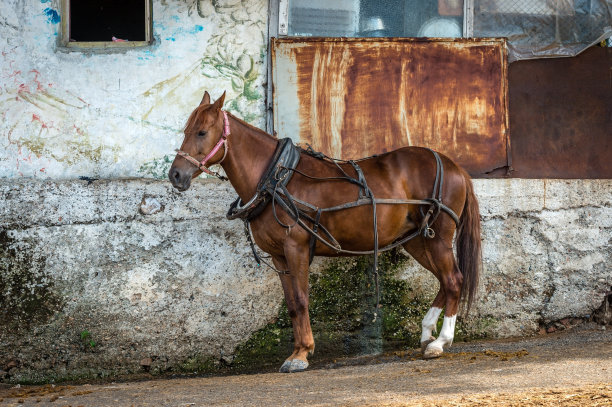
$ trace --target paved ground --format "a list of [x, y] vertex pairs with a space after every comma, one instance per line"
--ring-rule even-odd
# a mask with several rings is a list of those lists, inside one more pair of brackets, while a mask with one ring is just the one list
[[537, 406], [544, 405], [567, 406], [612, 406], [612, 328], [591, 327], [519, 340], [489, 341], [456, 344], [440, 359], [427, 361], [419, 359], [416, 351], [401, 352], [376, 358], [361, 358], [345, 360], [298, 374], [284, 374], [274, 373], [201, 378], [162, 379], [136, 382], [70, 386], [22, 386], [18, 388], [0, 387], [0, 406], [79, 406], [88, 407], [111, 406], [410, 406]]

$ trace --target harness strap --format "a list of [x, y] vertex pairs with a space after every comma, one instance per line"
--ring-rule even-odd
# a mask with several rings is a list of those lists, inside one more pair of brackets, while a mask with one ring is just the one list
[[[274, 199], [279, 196], [277, 191], [279, 187], [285, 196], [291, 196], [285, 186], [279, 183], [275, 187], [272, 193], [273, 198], [272, 200], [273, 214], [278, 224], [287, 229], [289, 229], [297, 225], [300, 219], [300, 212], [296, 205], [294, 200], [290, 199], [287, 199], [288, 203], [282, 200]], [[289, 225], [283, 224], [277, 216], [275, 202], [279, 202], [283, 208], [288, 214], [295, 221], [293, 225]]]
[[278, 270], [258, 254], [255, 245], [254, 240], [252, 236], [252, 231], [250, 226], [250, 222], [244, 218], [244, 229], [247, 240], [250, 245], [253, 255], [256, 261], [258, 266], [261, 266], [261, 263], [264, 263], [268, 267], [274, 271], [279, 274], [289, 274], [289, 271], [287, 270], [280, 271]]
[[[442, 200], [444, 169], [441, 159], [438, 153], [432, 149], [426, 148], [433, 154], [436, 161], [436, 173], [432, 195], [430, 199], [431, 204], [423, 218], [420, 229], [421, 233], [423, 237], [433, 239], [435, 236], [435, 232], [431, 227], [438, 217], [443, 205]], [[459, 220], [455, 213], [447, 207], [443, 206], [446, 208], [445, 212], [449, 213], [458, 226]], [[421, 210], [421, 214], [423, 214], [422, 209]]]
[[258, 265], [262, 264], [261, 263], [261, 258], [258, 254], [256, 250], [254, 242], [252, 237], [252, 233], [251, 229], [250, 224], [251, 223], [246, 220], [244, 220], [244, 229], [245, 235], [250, 246], [254, 257]]
[[357, 174], [357, 184], [361, 187], [359, 190], [359, 199], [367, 197], [371, 197], [371, 190], [368, 188], [365, 177], [362, 170], [360, 166], [356, 164], [356, 162], [350, 159], [349, 163], [355, 170]]
[[[316, 239], [313, 233], [311, 236], [310, 234], [309, 249], [309, 264], [311, 264], [313, 260], [316, 243]], [[320, 223], [320, 218], [322, 213], [322, 209], [318, 209], [313, 223], [313, 231], [315, 234], [318, 232], [318, 228]]]

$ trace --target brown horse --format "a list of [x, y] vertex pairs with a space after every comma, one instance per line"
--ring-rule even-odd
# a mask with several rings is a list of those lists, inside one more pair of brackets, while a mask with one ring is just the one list
[[[423, 320], [421, 342], [424, 358], [438, 357], [453, 342], [455, 322], [460, 300], [466, 298], [468, 310], [474, 298], [478, 284], [480, 261], [480, 222], [478, 205], [469, 175], [449, 158], [440, 155], [444, 171], [442, 195], [446, 206], [459, 216], [459, 227], [447, 212], [441, 212], [432, 227], [436, 235], [427, 237], [419, 235], [402, 245], [423, 267], [432, 272], [440, 283], [439, 291]], [[184, 131], [185, 137], [180, 150], [186, 154], [176, 156], [169, 172], [169, 178], [173, 186], [180, 191], [188, 190], [191, 180], [207, 170], [201, 162], [205, 157], [206, 166], [220, 162], [229, 180], [243, 202], [247, 202], [256, 192], [256, 188], [279, 142], [276, 138], [223, 111], [224, 94], [212, 104], [206, 91], [200, 105], [191, 113]], [[271, 255], [275, 267], [289, 273], [279, 274], [294, 332], [294, 350], [281, 367], [281, 372], [303, 371], [308, 365], [307, 356], [314, 351], [315, 345], [309, 318], [309, 251], [310, 234], [302, 227], [284, 228], [278, 223], [292, 224], [293, 218], [276, 206], [276, 218], [269, 203], [260, 215], [251, 220], [253, 237], [259, 248]], [[417, 147], [406, 147], [359, 161], [368, 184], [375, 196], [401, 200], [430, 198], [436, 176], [437, 164], [430, 150]], [[374, 243], [372, 206], [358, 206], [337, 211], [322, 213], [320, 222], [345, 249], [357, 251], [372, 250]], [[332, 207], [357, 200], [359, 188], [348, 182], [312, 180], [295, 172], [286, 189], [297, 198], [322, 208]], [[378, 204], [376, 208], [379, 248], [392, 243], [418, 228], [424, 216], [417, 204], [395, 205]], [[302, 154], [296, 170], [314, 177], [333, 177], [339, 175], [340, 169], [332, 162]], [[343, 255], [317, 240], [313, 253], [322, 257]], [[443, 307], [445, 311], [442, 327], [438, 339], [431, 336]], [[456, 230], [457, 262], [453, 253], [453, 239]], [[354, 171], [349, 164], [340, 164], [345, 172]], [[224, 116], [231, 132], [224, 130]]]

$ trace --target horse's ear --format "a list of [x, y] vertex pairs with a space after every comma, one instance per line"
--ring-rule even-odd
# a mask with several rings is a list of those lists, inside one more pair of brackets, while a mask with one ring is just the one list
[[206, 105], [210, 104], [210, 96], [208, 92], [206, 90], [204, 94], [204, 95], [201, 101], [200, 105], [202, 105], [206, 104]]
[[213, 108], [218, 111], [223, 107], [224, 100], [225, 98], [226, 93], [224, 90], [224, 92], [219, 99], [216, 100], [213, 105]]

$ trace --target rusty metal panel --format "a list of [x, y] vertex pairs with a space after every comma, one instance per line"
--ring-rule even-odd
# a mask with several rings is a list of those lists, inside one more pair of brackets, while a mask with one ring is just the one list
[[508, 167], [506, 50], [504, 40], [431, 39], [389, 38], [287, 38], [272, 40], [274, 128], [279, 137], [289, 137], [332, 156], [347, 159], [370, 155], [409, 145], [426, 146], [447, 154], [475, 176], [483, 176], [495, 169]]
[[563, 58], [522, 61], [511, 64], [509, 71], [509, 109], [510, 134], [512, 141], [513, 177], [528, 178], [612, 178], [612, 49], [595, 46], [574, 58]]

